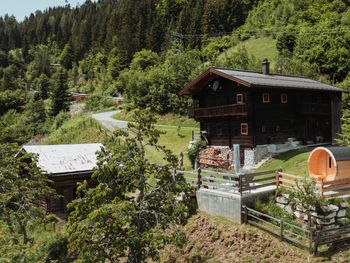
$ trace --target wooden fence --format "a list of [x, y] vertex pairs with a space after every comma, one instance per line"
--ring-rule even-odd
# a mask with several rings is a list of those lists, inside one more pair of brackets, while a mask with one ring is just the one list
[[[311, 253], [317, 255], [320, 245], [330, 245], [350, 240], [350, 225], [341, 227], [335, 229], [317, 230], [309, 224], [307, 228], [296, 225], [282, 220], [245, 206], [242, 206], [242, 216], [244, 223], [252, 225], [269, 233], [285, 241], [287, 241], [299, 247], [307, 249]], [[312, 218], [309, 213], [309, 218]]]
[[321, 197], [335, 197], [347, 194], [350, 194], [350, 178], [346, 178], [348, 179], [342, 179], [329, 182], [324, 182], [323, 180], [319, 183], [320, 189], [320, 193]]
[[[336, 197], [341, 196], [346, 194], [350, 194], [350, 178], [346, 179], [342, 179], [328, 182], [320, 181], [316, 183], [319, 188], [319, 193], [321, 197]], [[311, 179], [309, 178], [285, 173], [280, 170], [276, 171], [276, 188], [283, 188], [291, 190], [295, 190], [298, 184], [301, 185], [303, 181]]]
[[313, 240], [314, 244], [314, 254], [316, 255], [318, 251], [319, 246], [324, 245], [328, 245], [332, 244], [339, 243], [350, 240], [350, 225], [346, 226], [340, 227], [336, 229], [331, 229], [315, 231], [316, 233]]
[[247, 207], [243, 205], [242, 214], [243, 220], [246, 224], [250, 224], [263, 230], [283, 240], [290, 242], [299, 247], [308, 249], [311, 254], [314, 249], [314, 245], [313, 238], [314, 230], [302, 228], [302, 227], [282, 220]]
[[175, 172], [184, 175], [185, 179], [198, 189], [203, 188], [231, 191], [232, 192], [241, 194], [267, 187], [271, 187], [275, 186], [275, 179], [276, 175], [274, 170], [254, 173], [244, 174], [227, 173], [209, 170], [199, 168], [195, 171], [179, 170]]

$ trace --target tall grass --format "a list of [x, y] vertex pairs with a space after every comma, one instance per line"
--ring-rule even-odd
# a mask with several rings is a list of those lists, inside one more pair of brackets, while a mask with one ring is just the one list
[[105, 136], [106, 132], [99, 123], [95, 120], [88, 116], [80, 115], [73, 117], [67, 121], [60, 127], [49, 135], [49, 137], [42, 144], [69, 144], [88, 143], [92, 143], [101, 142]]

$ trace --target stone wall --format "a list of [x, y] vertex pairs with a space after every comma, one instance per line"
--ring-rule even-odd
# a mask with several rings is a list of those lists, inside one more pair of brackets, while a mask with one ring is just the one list
[[337, 205], [333, 204], [323, 206], [322, 205], [318, 211], [314, 209], [309, 212], [307, 211], [301, 206], [297, 204], [297, 200], [291, 200], [289, 194], [286, 193], [276, 196], [276, 204], [287, 212], [303, 223], [308, 224], [311, 217], [312, 226], [316, 226], [317, 229], [335, 229], [340, 226], [346, 225], [350, 223], [349, 215], [348, 211], [349, 203], [345, 201], [341, 202]]

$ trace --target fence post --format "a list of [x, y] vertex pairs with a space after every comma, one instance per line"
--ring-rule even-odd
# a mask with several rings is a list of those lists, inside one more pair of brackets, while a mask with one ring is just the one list
[[316, 233], [316, 237], [314, 243], [315, 241], [314, 248], [314, 252], [313, 250], [315, 257], [317, 255], [318, 249], [318, 243], [320, 235], [320, 231], [317, 231]]
[[280, 184], [280, 179], [279, 181], [280, 175], [279, 173], [283, 170], [282, 169], [278, 169], [277, 171], [276, 169], [276, 174], [275, 178], [276, 182], [276, 190], [279, 188]]
[[194, 134], [194, 130], [192, 130], [192, 141], [194, 141], [194, 136], [195, 138]]
[[201, 172], [201, 168], [199, 167], [197, 170], [198, 175], [197, 176], [197, 189], [199, 190], [201, 188], [202, 182]]
[[244, 206], [244, 223], [247, 224], [248, 222], [248, 211], [247, 206]]
[[309, 228], [309, 232], [310, 230], [309, 235], [309, 254], [312, 254], [313, 250], [312, 243], [313, 245], [313, 229]]
[[280, 221], [280, 237], [282, 241], [283, 239], [283, 230], [284, 226], [283, 222], [285, 221], [281, 220]]
[[179, 158], [178, 161], [180, 163], [178, 163], [180, 170], [184, 170], [183, 167], [184, 160], [184, 156], [183, 152], [180, 152]]

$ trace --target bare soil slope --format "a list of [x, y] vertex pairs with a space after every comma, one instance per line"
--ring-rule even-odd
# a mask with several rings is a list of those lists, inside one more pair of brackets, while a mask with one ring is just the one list
[[188, 239], [187, 244], [182, 248], [168, 247], [164, 252], [162, 262], [177, 262], [181, 263], [196, 262], [291, 262], [295, 263], [316, 262], [350, 262], [350, 258], [339, 254], [334, 254], [332, 258], [326, 257], [317, 257], [309, 256], [307, 251], [295, 247], [253, 227], [245, 225], [239, 225], [225, 219], [208, 216], [202, 213], [199, 213], [192, 217], [185, 228], [186, 235]]

